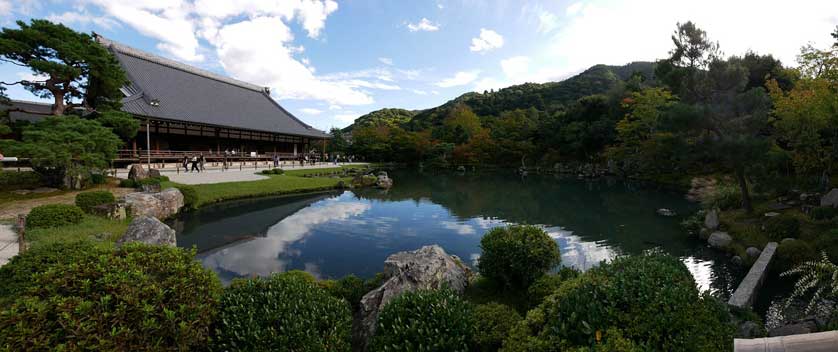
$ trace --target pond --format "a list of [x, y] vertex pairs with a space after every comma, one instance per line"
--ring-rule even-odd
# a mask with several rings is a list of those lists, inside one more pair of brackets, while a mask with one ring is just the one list
[[[681, 258], [692, 273], [701, 289], [714, 291], [723, 297], [728, 297], [744, 274], [741, 269], [734, 267], [726, 256], [708, 248], [703, 241], [689, 238], [679, 226], [680, 220], [698, 207], [683, 199], [681, 194], [641, 186], [634, 183], [606, 179], [582, 180], [545, 175], [532, 175], [523, 179], [509, 171], [469, 173], [434, 173], [411, 170], [398, 170], [390, 173], [396, 186], [388, 191], [365, 189], [322, 194], [267, 198], [228, 202], [185, 214], [173, 224], [178, 232], [178, 245], [184, 247], [197, 246], [202, 264], [218, 273], [223, 281], [296, 269], [307, 271], [320, 278], [339, 278], [349, 274], [370, 277], [381, 271], [386, 257], [398, 251], [413, 250], [425, 245], [436, 244], [474, 266], [480, 255], [479, 243], [483, 234], [493, 227], [511, 224], [531, 224], [543, 226], [561, 249], [562, 265], [585, 269], [621, 254], [637, 254], [656, 248]], [[669, 208], [679, 213], [677, 217], [665, 217], [655, 214], [658, 208]]]

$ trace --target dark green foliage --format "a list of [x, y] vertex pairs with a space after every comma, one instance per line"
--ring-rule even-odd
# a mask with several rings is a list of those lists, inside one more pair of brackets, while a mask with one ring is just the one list
[[379, 316], [375, 335], [372, 340], [371, 350], [379, 352], [390, 351], [440, 351], [463, 352], [468, 351], [474, 331], [474, 318], [472, 306], [456, 295], [452, 290], [440, 290], [408, 292], [394, 299], [386, 305]]
[[354, 120], [353, 124], [343, 129], [343, 132], [351, 132], [354, 128], [373, 127], [385, 126], [392, 127], [396, 127], [401, 126], [410, 121], [416, 113], [412, 111], [401, 109], [389, 109], [385, 108], [371, 112]]
[[838, 208], [828, 207], [816, 207], [811, 210], [810, 217], [814, 220], [820, 221], [827, 220], [831, 220], [838, 217]]
[[26, 228], [51, 227], [57, 227], [80, 223], [84, 216], [84, 212], [78, 206], [62, 204], [48, 204], [34, 207], [26, 217]]
[[90, 183], [94, 185], [98, 185], [105, 184], [107, 180], [106, 176], [104, 174], [98, 173], [92, 173], [90, 176]]
[[474, 332], [472, 346], [472, 351], [497, 351], [501, 346], [511, 329], [522, 319], [518, 312], [508, 306], [496, 303], [489, 303], [487, 304], [477, 305], [474, 310]]
[[781, 216], [783, 215], [769, 218], [763, 225], [763, 229], [768, 237], [773, 240], [779, 241], [785, 238], [796, 238], [799, 236], [800, 228], [800, 223], [798, 219], [790, 216]]
[[527, 290], [527, 296], [529, 300], [529, 305], [531, 308], [541, 304], [546, 297], [554, 293], [558, 290], [562, 283], [568, 280], [574, 279], [580, 275], [579, 271], [572, 268], [564, 267], [557, 273], [545, 275], [536, 280]]
[[27, 291], [33, 286], [35, 276], [48, 270], [54, 265], [63, 266], [82, 261], [88, 256], [106, 253], [107, 249], [98, 246], [92, 242], [84, 241], [64, 243], [52, 243], [31, 248], [19, 255], [13, 257], [10, 262], [0, 268], [0, 290], [0, 304], [5, 307], [10, 305], [14, 300]]
[[729, 323], [729, 314], [724, 304], [712, 297], [700, 294], [690, 273], [684, 264], [674, 257], [657, 254], [620, 258], [590, 270], [581, 276], [564, 283], [555, 294], [550, 296], [537, 308], [529, 312], [525, 320], [513, 329], [509, 339], [504, 344], [503, 351], [552, 351], [575, 347], [590, 346], [595, 343], [597, 333], [617, 329], [622, 330], [622, 336], [631, 341], [637, 346], [645, 346], [644, 350], [671, 351], [719, 351], [730, 350], [733, 331], [733, 325]]
[[799, 240], [783, 241], [778, 246], [774, 261], [772, 265], [772, 270], [779, 272], [784, 272], [791, 269], [804, 262], [817, 259], [818, 257], [818, 252], [809, 244], [804, 241]]
[[560, 263], [560, 254], [556, 242], [545, 233], [540, 227], [524, 225], [514, 225], [503, 228], [495, 228], [488, 232], [481, 240], [482, 253], [478, 266], [481, 275], [496, 281], [508, 287], [526, 289], [534, 281]]
[[184, 198], [184, 207], [188, 209], [195, 209], [198, 201], [198, 196], [197, 191], [194, 187], [185, 185], [177, 185], [176, 187], [182, 194]]
[[42, 183], [40, 175], [34, 172], [28, 171], [23, 171], [19, 172], [13, 171], [4, 171], [0, 170], [0, 191], [5, 191], [23, 189], [30, 189], [39, 187]]
[[221, 285], [216, 276], [194, 259], [195, 252], [167, 246], [154, 246], [132, 243], [115, 250], [104, 251], [93, 249], [75, 254], [72, 262], [62, 260], [32, 277], [33, 282], [15, 302], [0, 313], [0, 336], [5, 348], [12, 350], [84, 350], [111, 351], [154, 350], [205, 350], [221, 291]]
[[318, 284], [334, 297], [346, 300], [352, 307], [354, 312], [359, 306], [361, 298], [367, 293], [383, 284], [384, 279], [383, 275], [379, 273], [374, 278], [366, 280], [359, 278], [354, 275], [349, 275], [337, 280], [327, 280], [319, 281]]
[[65, 174], [80, 175], [87, 179], [91, 172], [107, 168], [110, 162], [116, 155], [117, 148], [123, 143], [110, 129], [102, 126], [99, 122], [72, 116], [50, 117], [25, 128], [22, 133], [22, 141], [5, 140], [3, 144], [5, 151], [21, 157], [29, 158], [34, 171], [41, 175], [48, 184], [55, 186], [62, 185]]
[[284, 170], [280, 168], [275, 168], [273, 169], [267, 169], [260, 172], [261, 174], [266, 175], [280, 175], [284, 174]]
[[139, 186], [134, 180], [130, 179], [121, 179], [119, 183], [119, 187], [128, 188], [138, 188]]
[[156, 177], [149, 177], [138, 181], [134, 181], [138, 188], [144, 185], [159, 185], [163, 182], [169, 182], [169, 178], [166, 176], [158, 176]]
[[115, 198], [111, 192], [107, 191], [91, 191], [87, 192], [83, 192], [76, 195], [75, 200], [75, 205], [85, 212], [90, 213], [93, 207], [104, 204], [112, 203], [115, 202]]
[[295, 273], [275, 274], [267, 278], [243, 279], [234, 281], [224, 292], [211, 349], [215, 351], [324, 351], [350, 351], [351, 314], [348, 303], [333, 297], [317, 286], [312, 277], [301, 272]]

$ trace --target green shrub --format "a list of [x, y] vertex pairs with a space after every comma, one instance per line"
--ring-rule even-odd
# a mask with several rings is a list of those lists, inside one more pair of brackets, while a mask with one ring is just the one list
[[350, 351], [351, 314], [347, 303], [339, 299], [332, 297], [316, 285], [313, 278], [297, 273], [276, 274], [266, 278], [236, 280], [225, 290], [221, 300], [221, 307], [211, 349], [218, 351]]
[[34, 247], [14, 257], [5, 265], [0, 268], [0, 290], [0, 306], [8, 306], [20, 295], [32, 287], [35, 275], [42, 273], [55, 265], [67, 265], [84, 260], [88, 256], [104, 253], [106, 250], [89, 241], [78, 241], [65, 243], [54, 243]]
[[816, 207], [811, 210], [810, 216], [813, 220], [820, 221], [831, 220], [838, 217], [838, 208], [828, 207]]
[[90, 180], [91, 184], [95, 185], [99, 185], [107, 183], [106, 182], [106, 176], [103, 174], [96, 173], [92, 173], [90, 176]]
[[521, 226], [516, 225], [502, 228], [495, 228], [490, 231], [482, 238], [481, 243], [482, 254], [478, 263], [478, 267], [481, 275], [510, 287], [525, 289], [534, 281], [560, 263], [560, 253], [556, 242], [541, 228], [534, 226]]
[[707, 209], [718, 208], [722, 210], [732, 209], [741, 207], [742, 203], [741, 191], [737, 185], [728, 183], [719, 183], [716, 188], [715, 191], [702, 201], [702, 205]]
[[513, 308], [499, 303], [489, 303], [476, 306], [474, 310], [474, 332], [472, 346], [472, 350], [477, 351], [497, 351], [501, 346], [510, 331], [522, 318]]
[[138, 188], [139, 186], [134, 180], [130, 179], [121, 179], [119, 183], [119, 187], [126, 188]]
[[34, 207], [26, 217], [26, 228], [51, 227], [57, 227], [80, 223], [84, 216], [84, 212], [78, 207], [74, 205], [58, 204], [50, 204]]
[[709, 295], [700, 295], [690, 272], [678, 258], [656, 254], [619, 258], [590, 270], [578, 278], [567, 281], [537, 308], [530, 311], [524, 320], [514, 328], [504, 343], [503, 351], [552, 351], [595, 345], [598, 335], [611, 329], [620, 329], [624, 337], [645, 350], [672, 351], [713, 351], [730, 350], [734, 327], [729, 321], [729, 314], [725, 305]]
[[580, 272], [572, 268], [564, 267], [558, 273], [545, 275], [536, 280], [528, 289], [527, 294], [530, 307], [534, 307], [542, 303], [543, 299], [554, 293], [561, 285], [564, 281], [573, 279], [579, 276]]
[[268, 169], [261, 171], [261, 174], [268, 175], [280, 175], [284, 174], [284, 170], [280, 168], [275, 168], [273, 169]]
[[115, 198], [111, 192], [107, 191], [90, 191], [88, 192], [83, 192], [76, 195], [75, 200], [75, 205], [87, 213], [90, 213], [92, 209], [96, 206], [115, 202]]
[[364, 280], [354, 275], [349, 275], [337, 280], [323, 280], [318, 282], [318, 285], [325, 289], [328, 293], [334, 297], [343, 299], [350, 303], [354, 311], [359, 307], [361, 298], [370, 291], [380, 286], [383, 281], [383, 275], [379, 273], [373, 279]]
[[773, 269], [782, 272], [789, 270], [804, 262], [817, 259], [818, 255], [817, 251], [810, 245], [804, 241], [798, 240], [794, 240], [790, 241], [781, 242], [777, 249], [773, 265]]
[[163, 182], [168, 182], [170, 181], [168, 177], [164, 176], [160, 175], [162, 176], [153, 177], [149, 177], [145, 179], [137, 181], [134, 183], [139, 187], [145, 185], [159, 185]]
[[31, 171], [24, 171], [20, 172], [12, 171], [0, 171], [0, 191], [6, 191], [22, 189], [30, 189], [40, 187], [43, 183], [39, 174]]
[[416, 291], [403, 294], [387, 304], [379, 315], [376, 333], [372, 340], [371, 351], [468, 351], [474, 330], [473, 314], [471, 305], [464, 301], [451, 290], [441, 290]]
[[167, 350], [200, 350], [206, 348], [211, 325], [215, 317], [221, 285], [216, 276], [194, 259], [195, 252], [167, 246], [154, 246], [132, 243], [108, 252], [92, 251], [87, 255], [78, 254], [73, 262], [59, 262], [32, 276], [32, 285], [11, 305], [0, 312], [0, 339], [8, 350], [93, 350], [100, 351]]
[[768, 237], [773, 240], [779, 241], [785, 238], [798, 238], [800, 231], [800, 222], [795, 218], [788, 216], [775, 216], [768, 219], [763, 225], [763, 229]]
[[184, 198], [184, 207], [187, 209], [196, 209], [198, 201], [198, 195], [197, 191], [194, 187], [185, 185], [177, 185], [176, 187], [182, 194]]

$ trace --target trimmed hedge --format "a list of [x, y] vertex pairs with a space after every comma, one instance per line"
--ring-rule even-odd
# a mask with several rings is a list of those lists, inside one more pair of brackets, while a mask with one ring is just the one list
[[19, 296], [32, 287], [35, 276], [48, 270], [54, 265], [67, 265], [84, 260], [88, 256], [106, 253], [108, 250], [89, 241], [79, 241], [66, 243], [52, 243], [31, 248], [19, 255], [15, 256], [5, 265], [0, 268], [0, 290], [0, 306], [4, 307], [9, 305]]
[[26, 229], [42, 227], [57, 227], [80, 223], [84, 217], [84, 212], [78, 206], [62, 204], [50, 204], [34, 207], [26, 217]]
[[560, 254], [557, 243], [540, 227], [526, 225], [522, 226], [515, 225], [501, 228], [495, 228], [488, 232], [481, 240], [482, 254], [478, 263], [478, 267], [481, 275], [509, 287], [521, 289], [526, 289], [530, 284], [560, 263]]
[[61, 261], [32, 276], [32, 283], [14, 303], [0, 312], [0, 340], [6, 349], [19, 351], [28, 350], [84, 350], [107, 351], [164, 350], [206, 350], [211, 325], [216, 314], [221, 285], [216, 276], [194, 259], [195, 252], [167, 246], [152, 246], [136, 243], [130, 243], [118, 249], [104, 252], [97, 250], [87, 250], [80, 252], [71, 263]]
[[5, 191], [36, 188], [43, 184], [42, 180], [39, 174], [31, 171], [24, 171], [20, 172], [12, 171], [0, 171], [0, 191]]
[[261, 174], [266, 175], [280, 175], [284, 174], [284, 170], [280, 168], [275, 168], [273, 169], [267, 169], [260, 172]]
[[88, 192], [83, 192], [76, 195], [75, 200], [75, 205], [81, 209], [86, 213], [91, 213], [91, 209], [99, 205], [112, 203], [115, 202], [115, 198], [111, 192], [107, 191], [90, 191]]
[[472, 347], [472, 351], [480, 351], [493, 352], [498, 350], [508, 335], [509, 331], [522, 319], [518, 312], [508, 306], [497, 303], [489, 303], [476, 306], [474, 310], [474, 331]]
[[349, 305], [343, 300], [333, 297], [317, 286], [313, 277], [300, 272], [292, 272], [281, 274], [275, 274], [267, 278], [243, 279], [235, 280], [225, 291], [221, 300], [221, 307], [215, 329], [211, 351], [306, 351], [311, 352], [324, 351], [350, 351], [351, 331], [352, 321]]
[[371, 351], [439, 351], [464, 352], [469, 350], [474, 332], [474, 318], [471, 305], [464, 301], [451, 290], [444, 290], [417, 291], [405, 293], [389, 302], [379, 315], [376, 332], [371, 344]]
[[590, 270], [578, 278], [565, 282], [556, 293], [550, 296], [537, 308], [530, 311], [522, 322], [515, 327], [501, 350], [506, 352], [525, 351], [550, 351], [592, 346], [596, 343], [597, 335], [613, 329], [621, 331], [619, 340], [626, 339], [636, 346], [643, 346], [645, 350], [668, 351], [730, 351], [734, 328], [725, 304], [710, 296], [700, 294], [688, 269], [678, 258], [659, 254], [619, 258]]

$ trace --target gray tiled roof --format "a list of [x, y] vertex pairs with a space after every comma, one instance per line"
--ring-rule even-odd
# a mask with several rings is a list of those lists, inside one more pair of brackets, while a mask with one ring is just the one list
[[[128, 75], [130, 84], [122, 89], [126, 97], [123, 101], [123, 110], [132, 114], [149, 117], [285, 134], [328, 139], [329, 135], [302, 122], [272, 99], [266, 88], [229, 78], [135, 49], [112, 41], [97, 35], [97, 41], [110, 49]], [[156, 107], [152, 105], [152, 101], [159, 102]]]

